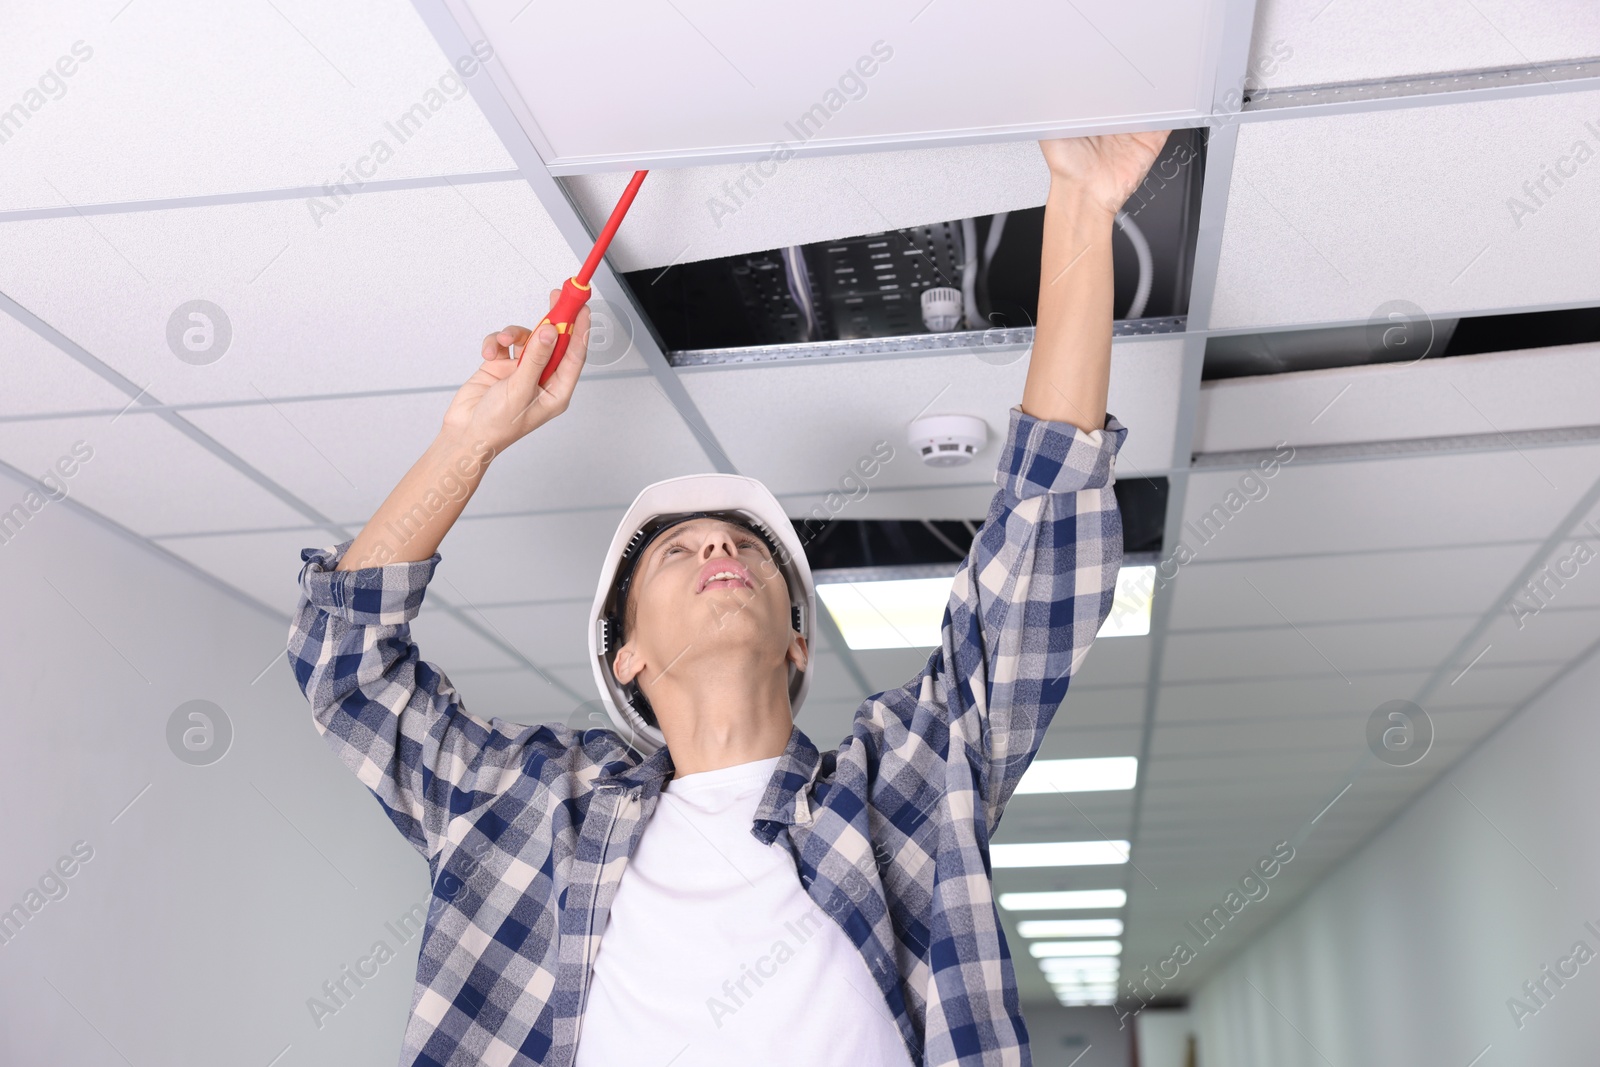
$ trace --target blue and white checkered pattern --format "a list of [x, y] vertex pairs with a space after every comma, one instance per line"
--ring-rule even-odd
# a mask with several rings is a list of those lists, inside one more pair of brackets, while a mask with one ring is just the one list
[[[1111, 606], [1122, 555], [1121, 519], [1112, 489], [1114, 459], [1128, 431], [1112, 415], [1094, 435], [1013, 409], [990, 511], [954, 581], [941, 640], [916, 678], [862, 702], [848, 739], [824, 754], [796, 727], [757, 809], [752, 834], [791, 853], [801, 884], [861, 951], [915, 1062], [935, 1067], [1030, 1063], [1011, 959], [992, 894], [988, 841]], [[424, 936], [401, 1063], [418, 1067], [570, 1065], [574, 1059], [591, 970], [620, 879], [673, 767], [666, 748], [641, 761], [612, 730], [527, 725], [473, 715], [440, 670], [421, 659], [408, 631], [439, 558], [338, 573], [343, 546], [303, 552], [302, 599], [290, 633], [289, 658], [325, 739], [430, 865], [435, 894]]]

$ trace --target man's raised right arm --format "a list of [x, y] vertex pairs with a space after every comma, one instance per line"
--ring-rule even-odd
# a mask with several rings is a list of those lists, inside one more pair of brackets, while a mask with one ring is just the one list
[[[301, 599], [289, 633], [288, 658], [312, 707], [315, 725], [333, 750], [374, 794], [402, 834], [428, 859], [438, 853], [449, 820], [501, 793], [545, 747], [552, 756], [564, 747], [557, 730], [471, 716], [445, 674], [421, 658], [409, 632], [439, 559], [437, 548], [481, 481], [490, 461], [507, 446], [566, 409], [584, 362], [588, 316], [579, 316], [572, 345], [545, 388], [536, 384], [554, 345], [554, 328], [541, 327], [542, 338], [516, 326], [484, 339], [483, 365], [454, 397], [439, 434], [353, 541], [330, 548], [302, 552]], [[528, 346], [520, 367], [510, 357], [510, 345]]]

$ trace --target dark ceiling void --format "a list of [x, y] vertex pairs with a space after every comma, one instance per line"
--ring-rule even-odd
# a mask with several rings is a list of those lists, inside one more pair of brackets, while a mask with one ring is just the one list
[[1360, 365], [1405, 362], [1600, 341], [1600, 307], [1442, 319], [1431, 318], [1414, 306], [1396, 301], [1365, 325], [1211, 337], [1207, 340], [1202, 378], [1211, 380]]
[[[949, 565], [952, 573], [968, 553], [974, 533], [985, 520], [981, 515], [968, 520], [905, 520], [793, 519], [813, 571], [868, 567]], [[1124, 554], [1161, 552], [1169, 485], [1165, 477], [1118, 480], [1113, 488], [1122, 518]]]
[[[963, 289], [965, 262], [974, 261], [975, 308], [947, 331], [1032, 327], [1036, 319], [1044, 208], [1040, 207], [975, 218], [969, 233], [961, 219], [629, 273], [622, 276], [668, 352], [931, 334], [921, 308], [922, 293], [931, 288]], [[1204, 155], [1203, 131], [1175, 131], [1124, 210], [1149, 251], [1148, 293], [1141, 308], [1134, 308], [1141, 278], [1140, 253], [1131, 232], [1119, 228], [1113, 247], [1117, 318], [1160, 318], [1186, 313]]]

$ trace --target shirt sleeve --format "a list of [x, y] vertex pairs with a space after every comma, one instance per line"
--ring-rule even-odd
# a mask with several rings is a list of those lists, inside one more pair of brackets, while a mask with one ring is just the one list
[[998, 486], [986, 518], [956, 574], [942, 624], [941, 642], [917, 677], [875, 702], [880, 709], [897, 710], [908, 732], [948, 744], [946, 759], [971, 758], [992, 833], [1112, 606], [1123, 553], [1122, 522], [1114, 492], [1114, 459], [1128, 431], [1109, 413], [1103, 428], [1088, 434], [1072, 424], [1038, 419], [1012, 407], [1008, 434], [995, 477]]
[[444, 673], [420, 658], [408, 625], [422, 607], [426, 588], [441, 558], [437, 553], [427, 560], [345, 571], [335, 570], [350, 542], [331, 548], [302, 551], [301, 598], [290, 631], [287, 653], [297, 681], [312, 706], [314, 725], [331, 748], [378, 800], [392, 822], [420, 853], [430, 860], [441, 851], [449, 821], [502, 794], [522, 771], [523, 762], [564, 747], [559, 730], [472, 717]]

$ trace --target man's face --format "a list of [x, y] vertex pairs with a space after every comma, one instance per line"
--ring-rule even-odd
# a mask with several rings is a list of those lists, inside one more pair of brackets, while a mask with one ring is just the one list
[[629, 591], [625, 644], [618, 651], [613, 672], [623, 684], [637, 678], [648, 697], [652, 686], [665, 672], [688, 672], [713, 659], [726, 663], [732, 655], [743, 668], [786, 670], [786, 662], [805, 663], [805, 641], [792, 626], [790, 599], [784, 578], [762, 539], [748, 529], [720, 519], [700, 518], [674, 525], [651, 542], [638, 564]]

